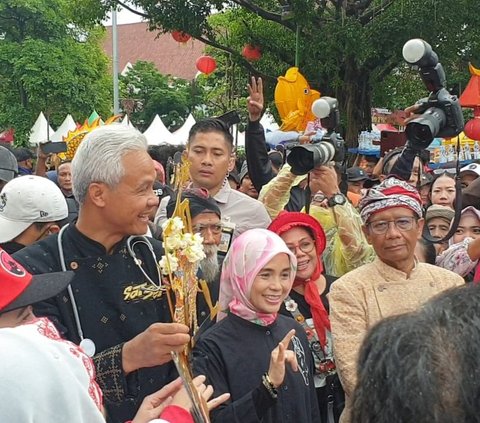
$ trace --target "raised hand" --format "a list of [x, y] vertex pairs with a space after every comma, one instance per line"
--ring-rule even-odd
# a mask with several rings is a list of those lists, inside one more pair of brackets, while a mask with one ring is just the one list
[[[211, 385], [205, 385], [206, 377], [203, 375], [199, 375], [193, 379], [193, 384], [197, 390], [198, 394], [206, 401], [208, 409], [211, 410], [217, 407], [226, 401], [230, 398], [230, 393], [225, 393], [215, 398], [210, 399], [213, 394], [214, 390]], [[177, 393], [173, 399], [171, 404], [179, 406], [186, 409], [190, 409], [191, 405], [191, 401], [186, 390], [183, 388]]]
[[263, 111], [264, 105], [263, 86], [263, 82], [261, 78], [255, 79], [255, 77], [251, 77], [251, 83], [247, 85], [249, 96], [247, 99], [247, 108], [249, 115], [249, 120], [253, 122], [257, 121], [261, 118]]
[[297, 371], [298, 369], [298, 365], [296, 355], [293, 351], [288, 349], [290, 342], [295, 334], [295, 330], [291, 329], [284, 338], [272, 352], [268, 374], [270, 380], [275, 388], [277, 388], [284, 382], [287, 362], [291, 366], [292, 370]]
[[310, 178], [310, 187], [312, 194], [319, 192], [323, 193], [327, 198], [329, 198], [340, 191], [338, 183], [338, 177], [334, 167], [325, 165], [318, 167], [311, 171]]
[[[189, 411], [192, 405], [189, 395], [183, 385], [181, 379], [177, 379], [156, 392], [146, 397], [143, 401], [132, 422], [133, 423], [147, 423], [161, 416], [162, 411], [169, 405], [175, 405]], [[201, 375], [193, 379], [193, 383], [199, 394], [207, 403], [208, 409], [211, 410], [223, 403], [230, 398], [230, 394], [226, 393], [209, 401], [213, 393], [213, 388], [204, 384], [206, 377]]]

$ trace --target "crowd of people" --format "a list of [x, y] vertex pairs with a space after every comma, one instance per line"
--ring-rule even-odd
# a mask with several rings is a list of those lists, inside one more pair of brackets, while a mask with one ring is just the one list
[[[195, 387], [208, 406], [212, 422], [238, 423], [457, 422], [477, 421], [480, 408], [477, 400], [478, 310], [476, 298], [480, 276], [480, 163], [467, 164], [457, 176], [455, 166], [432, 170], [417, 157], [406, 181], [393, 172], [402, 150], [390, 152], [378, 162], [367, 157], [345, 171], [332, 163], [318, 164], [307, 176], [293, 174], [283, 151], [269, 150], [260, 121], [264, 107], [262, 82], [253, 78], [249, 86], [246, 160], [238, 164], [229, 125], [217, 117], [199, 121], [192, 127], [185, 148], [179, 153], [168, 146], [148, 147], [145, 137], [133, 128], [117, 124], [103, 125], [87, 134], [70, 162], [57, 162], [55, 169], [47, 169], [48, 155], [0, 147], [0, 353], [2, 372], [0, 420], [15, 422], [193, 422], [191, 398], [179, 379], [170, 352], [182, 352], [193, 335], [185, 325], [173, 322], [159, 261], [163, 253], [162, 224], [175, 212], [177, 197], [171, 182], [175, 152], [189, 161], [189, 181], [180, 199], [188, 199], [193, 232], [201, 234], [205, 255], [199, 264], [198, 277], [207, 283], [199, 288], [197, 306], [198, 327], [191, 362]], [[312, 140], [307, 133], [293, 140], [305, 144]]]

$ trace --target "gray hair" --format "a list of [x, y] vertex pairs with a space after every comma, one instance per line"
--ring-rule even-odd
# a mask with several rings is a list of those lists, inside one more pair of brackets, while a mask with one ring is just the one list
[[111, 124], [99, 127], [87, 134], [78, 148], [72, 161], [72, 171], [73, 193], [77, 201], [82, 205], [85, 201], [90, 184], [94, 182], [101, 182], [106, 184], [110, 187], [115, 187], [124, 175], [124, 169], [122, 163], [122, 157], [129, 152], [140, 151], [147, 151], [147, 141], [144, 135], [137, 131], [137, 130], [121, 124]]

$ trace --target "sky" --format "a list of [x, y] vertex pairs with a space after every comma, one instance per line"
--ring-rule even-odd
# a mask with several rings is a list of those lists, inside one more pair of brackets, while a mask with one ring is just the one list
[[[121, 9], [117, 14], [117, 24], [125, 24], [132, 23], [141, 22], [141, 17], [125, 9]], [[104, 25], [107, 26], [111, 26], [111, 16], [109, 15], [107, 20], [104, 21]]]

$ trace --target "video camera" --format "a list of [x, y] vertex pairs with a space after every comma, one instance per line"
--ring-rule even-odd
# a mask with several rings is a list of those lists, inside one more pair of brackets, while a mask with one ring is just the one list
[[457, 97], [450, 94], [446, 88], [446, 79], [445, 72], [436, 54], [428, 43], [420, 39], [411, 39], [404, 45], [402, 53], [406, 62], [418, 68], [421, 77], [430, 93], [428, 97], [418, 101], [419, 108], [417, 112], [422, 114], [406, 124], [407, 146], [418, 152], [427, 148], [435, 137], [451, 138], [457, 135], [463, 130], [464, 120], [460, 104]]
[[344, 139], [339, 135], [335, 131], [340, 122], [340, 118], [337, 99], [330, 97], [321, 97], [312, 104], [312, 111], [320, 119], [322, 127], [326, 129], [325, 135], [319, 139], [313, 137], [311, 144], [288, 146], [290, 151], [287, 157], [287, 162], [291, 167], [291, 172], [296, 175], [303, 175], [308, 173], [316, 167], [327, 164], [332, 161], [341, 162], [344, 160], [345, 152]]
[[[435, 137], [453, 137], [461, 133], [464, 127], [464, 121], [462, 111], [457, 97], [450, 94], [446, 88], [446, 79], [443, 67], [438, 61], [438, 57], [429, 44], [420, 39], [411, 39], [403, 46], [403, 57], [410, 64], [418, 67], [420, 75], [430, 93], [429, 97], [418, 101], [419, 107], [415, 113], [421, 113], [421, 115], [407, 123], [406, 128], [407, 143], [400, 156], [393, 167], [390, 173], [405, 180], [409, 180], [415, 158], [430, 145]], [[448, 232], [442, 240], [433, 238], [427, 228], [423, 235], [424, 239], [432, 243], [439, 243], [447, 241], [456, 231], [461, 215], [462, 203], [460, 173], [460, 161], [457, 159], [455, 184], [456, 196], [454, 205], [455, 215]]]

